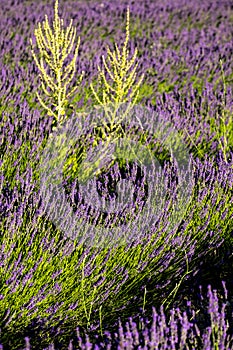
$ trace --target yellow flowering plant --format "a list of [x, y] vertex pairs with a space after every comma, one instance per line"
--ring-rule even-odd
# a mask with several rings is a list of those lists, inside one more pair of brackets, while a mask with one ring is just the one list
[[[98, 65], [99, 75], [98, 80], [103, 82], [102, 99], [94, 89], [93, 84], [91, 86], [92, 91], [99, 105], [103, 107], [106, 115], [108, 117], [110, 124], [110, 128], [112, 128], [116, 122], [118, 123], [123, 120], [129, 111], [135, 104], [137, 100], [139, 92], [139, 88], [145, 75], [140, 76], [139, 81], [135, 84], [136, 77], [137, 75], [136, 70], [138, 66], [137, 62], [130, 73], [129, 72], [135, 62], [138, 52], [136, 48], [132, 58], [128, 61], [129, 52], [127, 49], [127, 45], [129, 41], [129, 6], [127, 9], [126, 32], [126, 37], [123, 46], [122, 53], [115, 42], [115, 51], [112, 52], [107, 45], [107, 51], [108, 55], [107, 59], [110, 65], [107, 64], [104, 56], [102, 56], [103, 64], [112, 82], [113, 83], [108, 82], [104, 69], [101, 69]], [[126, 103], [129, 105], [120, 120], [115, 120], [116, 113], [121, 106]], [[105, 122], [104, 126], [109, 129]], [[110, 116], [109, 113], [109, 108], [110, 110]]]
[[[99, 75], [97, 80], [102, 84], [100, 96], [95, 90], [92, 83], [90, 86], [98, 105], [96, 108], [103, 109], [106, 119], [101, 119], [102, 126], [101, 127], [101, 139], [105, 140], [105, 145], [96, 157], [96, 161], [93, 165], [88, 162], [84, 162], [82, 168], [79, 172], [79, 178], [85, 182], [85, 179], [89, 178], [90, 173], [97, 175], [100, 174], [99, 164], [101, 159], [105, 154], [109, 146], [110, 142], [114, 142], [122, 136], [126, 136], [122, 128], [121, 123], [136, 103], [139, 92], [139, 88], [145, 75], [140, 77], [137, 83], [135, 82], [137, 75], [136, 70], [138, 66], [138, 63], [134, 64], [138, 53], [137, 47], [131, 59], [129, 59], [129, 51], [127, 47], [129, 40], [129, 34], [130, 12], [128, 6], [127, 10], [126, 29], [126, 37], [121, 52], [116, 42], [115, 45], [115, 50], [113, 51], [107, 46], [107, 63], [104, 56], [102, 56], [103, 64], [103, 70], [98, 66]], [[100, 137], [96, 135], [93, 146], [97, 146]], [[134, 153], [134, 158], [137, 158], [136, 154], [130, 146], [130, 152]], [[114, 159], [108, 167], [109, 169], [114, 162]], [[105, 130], [111, 134], [106, 136]], [[106, 71], [110, 79], [107, 78]], [[128, 108], [122, 108], [126, 106]]]
[[[31, 51], [36, 64], [40, 71], [41, 85], [43, 91], [55, 108], [55, 112], [50, 108], [47, 103], [43, 101], [39, 94], [36, 92], [40, 104], [47, 110], [49, 115], [54, 116], [56, 124], [61, 122], [65, 119], [66, 109], [68, 102], [68, 98], [72, 96], [78, 87], [78, 86], [82, 80], [84, 72], [80, 76], [78, 84], [68, 93], [67, 88], [74, 76], [77, 67], [75, 67], [80, 43], [80, 37], [78, 37], [78, 41], [74, 53], [72, 61], [64, 68], [64, 62], [73, 49], [76, 36], [76, 29], [72, 25], [72, 18], [67, 29], [63, 30], [64, 23], [63, 19], [60, 19], [58, 15], [58, 0], [56, 0], [54, 9], [55, 13], [55, 18], [53, 22], [53, 28], [50, 27], [47, 15], [45, 15], [45, 20], [43, 23], [43, 30], [40, 22], [34, 32], [37, 44], [40, 51], [40, 58], [39, 61], [34, 51], [34, 47], [32, 43], [32, 39], [30, 39], [31, 45]], [[45, 62], [52, 73], [53, 74], [48, 74], [45, 67]], [[44, 85], [47, 84], [48, 88]]]

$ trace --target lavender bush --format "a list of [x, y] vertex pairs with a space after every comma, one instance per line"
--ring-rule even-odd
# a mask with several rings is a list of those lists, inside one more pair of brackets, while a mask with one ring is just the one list
[[[121, 349], [232, 349], [232, 251], [233, 185], [232, 68], [232, 2], [197, 1], [188, 3], [178, 0], [174, 2], [140, 1], [127, 7], [129, 3], [67, 1], [53, 4], [41, 2], [3, 0], [1, 11], [1, 88], [0, 93], [1, 129], [0, 158], [0, 227], [1, 236], [0, 344], [5, 349], [43, 349], [47, 348], [64, 349], [116, 348]], [[80, 165], [88, 151], [127, 135], [159, 161], [166, 194], [160, 207], [155, 201], [145, 216], [140, 215], [148, 198], [153, 198], [145, 167], [129, 160], [129, 154], [102, 168], [97, 163], [96, 184], [103, 198], [114, 198], [118, 179], [131, 180], [137, 189], [125, 218], [123, 214], [98, 217], [93, 204], [86, 207], [80, 198]], [[43, 198], [41, 184], [41, 170], [43, 155], [53, 135], [74, 120], [82, 120], [85, 127], [73, 149], [67, 151], [62, 183], [67, 201], [71, 206], [83, 232], [90, 223], [94, 233], [97, 229], [103, 234], [114, 229], [121, 234], [123, 230], [117, 219], [126, 219], [125, 233], [131, 237], [129, 241], [109, 247], [91, 246], [87, 241], [71, 240], [48, 214], [48, 205], [56, 205], [56, 197], [53, 204]], [[156, 120], [170, 124], [188, 151], [191, 174], [190, 201], [178, 200], [179, 190], [186, 173], [178, 167], [172, 156], [176, 149], [168, 149], [155, 131]], [[148, 118], [137, 115], [153, 132], [135, 127], [133, 120], [120, 121], [113, 112], [107, 122], [96, 126], [92, 121], [90, 111], [100, 111], [100, 106], [108, 117], [110, 104], [116, 108], [125, 102], [148, 111]], [[45, 49], [49, 47], [43, 40], [37, 25], [42, 22], [47, 14], [44, 26], [48, 39], [52, 39], [49, 25], [55, 17], [54, 28], [57, 41], [51, 40], [54, 61]], [[221, 280], [225, 280], [229, 295], [225, 294], [225, 303], [218, 310], [218, 301], [221, 297], [208, 286], [219, 289]], [[59, 44], [64, 57], [64, 81], [62, 77], [62, 66], [56, 71], [55, 63], [59, 63]], [[199, 284], [208, 289], [209, 306], [206, 298], [200, 295]], [[38, 53], [30, 40], [35, 33], [39, 49]], [[66, 53], [64, 48], [70, 32], [71, 46]], [[157, 172], [157, 188], [161, 190], [162, 182]], [[43, 57], [50, 68], [46, 69], [38, 57]], [[76, 39], [76, 31], [79, 38], [72, 54], [71, 49]], [[126, 36], [122, 27], [122, 21], [126, 22]], [[155, 217], [154, 212], [157, 207], [161, 208]]]
[[[140, 318], [139, 325], [130, 318], [123, 327], [119, 319], [119, 325], [118, 332], [112, 334], [107, 331], [100, 337], [96, 335], [92, 341], [86, 333], [84, 341], [79, 328], [76, 329], [76, 334], [75, 339], [70, 339], [67, 349], [71, 350], [76, 348], [81, 349], [136, 349], [195, 349], [199, 348], [204, 349], [232, 349], [233, 341], [228, 334], [229, 324], [225, 319], [225, 310], [227, 303], [223, 303], [220, 310], [219, 302], [216, 290], [212, 291], [211, 286], [208, 286], [208, 291], [207, 296], [209, 300], [208, 311], [209, 319], [209, 326], [201, 332], [196, 323], [196, 312], [192, 310], [190, 301], [187, 304], [187, 312], [183, 312], [178, 308], [170, 310], [169, 320], [166, 316], [161, 305], [159, 313], [153, 306], [151, 320]], [[25, 339], [25, 350], [31, 350], [30, 340], [27, 336]], [[60, 346], [56, 347], [52, 343], [45, 349], [60, 349]], [[222, 283], [224, 287], [225, 297], [227, 301], [227, 292], [224, 281]]]

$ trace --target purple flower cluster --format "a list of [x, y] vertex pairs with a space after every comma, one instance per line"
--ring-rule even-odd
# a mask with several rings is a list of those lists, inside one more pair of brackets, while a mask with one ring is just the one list
[[[138, 131], [133, 120], [123, 125], [133, 141], [146, 146], [159, 161], [161, 168], [156, 174], [147, 172], [147, 168], [120, 158], [110, 169], [104, 169], [96, 181], [90, 181], [103, 200], [115, 201], [117, 182], [131, 181], [136, 189], [126, 210], [111, 214], [97, 210], [97, 200], [88, 205], [74, 170], [74, 163], [63, 174], [62, 187], [66, 190], [58, 197], [52, 183], [41, 187], [41, 170], [44, 165], [42, 160], [53, 133], [53, 119], [41, 107], [36, 98], [40, 78], [30, 51], [30, 43], [36, 23], [43, 21], [46, 13], [51, 22], [54, 14], [52, 3], [41, 1], [2, 0], [0, 12], [0, 44], [1, 58], [0, 82], [0, 331], [0, 348], [13, 350], [25, 348], [76, 349], [232, 349], [232, 315], [233, 301], [232, 258], [229, 263], [230, 267], [219, 274], [220, 281], [227, 275], [228, 296], [220, 311], [218, 306], [219, 295], [209, 287], [208, 292], [209, 306], [205, 298], [208, 317], [204, 322], [197, 301], [193, 300], [195, 313], [187, 299], [186, 291], [197, 283], [201, 285], [210, 279], [215, 267], [223, 264], [222, 250], [226, 249], [232, 257], [233, 232], [233, 144], [232, 63], [233, 9], [231, 0], [218, 1], [200, 0], [193, 1], [175, 0], [156, 1], [142, 0], [130, 3], [130, 29], [129, 54], [138, 49], [139, 63], [137, 69], [138, 76], [145, 74], [137, 105], [148, 110], [148, 115], [137, 114], [145, 127]], [[98, 66], [102, 65], [101, 56], [106, 54], [106, 46], [117, 42], [120, 46], [124, 40], [124, 29], [127, 1], [69, 1], [59, 3], [59, 12], [65, 23], [69, 24], [71, 17], [81, 39], [77, 65], [77, 76], [86, 71], [80, 88], [68, 106], [69, 120], [77, 119], [78, 113], [94, 110], [95, 100], [89, 84], [97, 85]], [[85, 115], [78, 150], [74, 148], [67, 151], [66, 157], [67, 165], [73, 156], [82, 158], [100, 138], [99, 146], [104, 144], [89, 116]], [[160, 137], [156, 134], [157, 126], [169, 123], [188, 155], [188, 164], [172, 161], [170, 149], [164, 147], [165, 133]], [[49, 209], [60, 216], [65, 202], [69, 204], [78, 225], [75, 229], [78, 236], [84, 237], [89, 228], [89, 240], [72, 240], [65, 234], [67, 214], [61, 227], [49, 214]], [[123, 243], [109, 247], [89, 244], [97, 233], [113, 242], [112, 231], [127, 238]], [[208, 263], [209, 274], [200, 277], [204, 260]], [[189, 170], [191, 180], [187, 189], [183, 185]], [[164, 188], [166, 195], [159, 203], [158, 198]], [[219, 252], [218, 265], [212, 258]], [[176, 149], [174, 145], [173, 154], [179, 154], [180, 148]], [[48, 163], [54, 161], [47, 151]], [[148, 202], [152, 203], [151, 208], [144, 210]], [[210, 284], [214, 287], [215, 281], [213, 277]], [[152, 174], [155, 180], [151, 188]]]
[[[183, 312], [178, 308], [170, 310], [169, 316], [165, 315], [163, 307], [160, 307], [160, 312], [156, 312], [156, 308], [152, 307], [152, 316], [150, 320], [146, 318], [141, 317], [139, 323], [134, 322], [131, 317], [124, 325], [119, 321], [118, 331], [113, 333], [105, 330], [104, 335], [94, 337], [86, 334], [82, 336], [79, 328], [76, 329], [76, 334], [75, 339], [69, 340], [69, 345], [66, 346], [66, 350], [81, 349], [97, 350], [102, 349], [123, 349], [127, 350], [140, 349], [142, 350], [157, 349], [163, 350], [168, 349], [198, 349], [209, 350], [216, 348], [223, 350], [231, 350], [233, 345], [233, 339], [228, 335], [229, 324], [225, 317], [225, 310], [227, 306], [227, 302], [223, 302], [220, 309], [219, 300], [216, 290], [212, 290], [209, 284], [207, 296], [209, 301], [208, 309], [208, 313], [210, 317], [210, 325], [203, 330], [200, 330], [196, 321], [196, 312], [192, 310], [191, 303], [187, 301], [188, 312]], [[25, 350], [32, 350], [29, 338], [25, 336]], [[61, 348], [53, 343], [46, 347], [46, 350], [56, 350]], [[224, 281], [223, 284], [225, 291], [225, 297], [227, 300], [227, 292]], [[1, 344], [0, 346], [1, 350], [5, 349]]]

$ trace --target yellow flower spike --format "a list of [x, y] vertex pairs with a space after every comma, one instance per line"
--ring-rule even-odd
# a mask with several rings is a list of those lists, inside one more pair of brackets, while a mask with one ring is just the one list
[[[98, 77], [98, 82], [102, 82], [102, 96], [99, 96], [91, 83], [91, 89], [96, 99], [98, 104], [104, 107], [105, 114], [107, 119], [110, 124], [110, 128], [104, 120], [103, 122], [103, 132], [105, 135], [105, 130], [112, 131], [112, 128], [117, 125], [116, 131], [122, 128], [120, 124], [134, 106], [138, 97], [139, 91], [138, 91], [144, 76], [143, 74], [138, 81], [135, 85], [137, 64], [133, 68], [137, 55], [137, 50], [136, 48], [132, 58], [128, 61], [129, 51], [127, 49], [127, 45], [129, 41], [129, 6], [127, 10], [126, 33], [126, 37], [124, 42], [122, 51], [119, 49], [117, 44], [114, 45], [115, 51], [112, 52], [107, 45], [107, 59], [102, 55], [103, 65], [103, 70], [98, 67], [99, 74]], [[108, 135], [105, 139], [105, 148], [107, 149], [109, 142], [117, 140], [119, 136], [114, 134]], [[128, 105], [125, 112], [116, 118], [117, 112], [119, 108], [123, 103], [127, 103]], [[128, 73], [132, 66], [133, 67], [132, 72]], [[106, 77], [106, 71], [109, 78]]]
[[[72, 25], [73, 21], [71, 20], [67, 30], [64, 29], [64, 23], [63, 19], [60, 19], [58, 13], [58, 0], [55, 0], [54, 11], [54, 16], [53, 27], [51, 28], [49, 24], [47, 15], [45, 15], [45, 22], [38, 24], [38, 28], [34, 32], [35, 37], [40, 53], [39, 61], [36, 57], [31, 39], [30, 39], [32, 55], [38, 68], [41, 72], [42, 90], [51, 101], [56, 101], [51, 105], [55, 105], [55, 113], [48, 107], [47, 102], [43, 101], [37, 92], [38, 99], [40, 103], [48, 112], [48, 114], [53, 116], [58, 123], [64, 121], [65, 112], [65, 108], [68, 104], [67, 98], [74, 94], [75, 90], [77, 89], [83, 78], [84, 72], [82, 72], [77, 85], [67, 94], [67, 87], [74, 77], [76, 69], [75, 65], [78, 54], [78, 51], [80, 43], [80, 37], [78, 37], [78, 41], [75, 48], [76, 29]], [[74, 57], [68, 66], [63, 68], [64, 61], [74, 48]], [[46, 63], [52, 73], [52, 76], [47, 73], [45, 63]], [[50, 88], [51, 93], [46, 87]]]
[[[105, 71], [98, 68], [99, 74], [98, 81], [102, 81], [104, 86], [102, 90], [102, 99], [94, 89], [93, 85], [91, 83], [91, 89], [98, 103], [104, 107], [107, 105], [111, 105], [114, 107], [114, 111], [111, 115], [110, 122], [112, 126], [115, 122], [120, 122], [115, 120], [115, 116], [117, 108], [123, 103], [128, 103], [132, 108], [135, 103], [138, 96], [138, 90], [142, 82], [144, 75], [141, 76], [138, 83], [134, 86], [136, 78], [136, 71], [138, 64], [134, 67], [130, 74], [127, 74], [130, 69], [133, 65], [136, 59], [137, 55], [137, 48], [136, 48], [132, 58], [128, 61], [129, 50], [127, 50], [127, 45], [129, 41], [129, 26], [130, 20], [129, 7], [127, 8], [126, 31], [126, 37], [123, 46], [122, 53], [115, 42], [114, 44], [115, 50], [113, 53], [107, 45], [107, 56], [108, 64], [104, 56], [102, 56], [103, 63]], [[107, 78], [106, 78], [105, 72], [106, 70], [112, 82], [111, 84]], [[132, 88], [131, 95], [128, 94]], [[130, 100], [134, 97], [132, 104]], [[127, 112], [131, 109], [127, 108]], [[121, 117], [121, 122], [123, 119]]]

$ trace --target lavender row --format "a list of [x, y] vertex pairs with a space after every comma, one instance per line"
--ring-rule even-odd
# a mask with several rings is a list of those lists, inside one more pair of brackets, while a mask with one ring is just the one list
[[[70, 350], [79, 349], [87, 350], [96, 349], [123, 349], [127, 350], [134, 349], [172, 349], [197, 349], [210, 350], [218, 348], [220, 350], [230, 350], [233, 346], [233, 338], [228, 334], [229, 324], [225, 317], [225, 309], [229, 306], [227, 292], [224, 281], [223, 283], [225, 295], [225, 302], [219, 303], [220, 297], [215, 289], [212, 291], [210, 284], [208, 287], [207, 298], [208, 296], [208, 306], [209, 324], [203, 331], [198, 328], [197, 312], [193, 309], [190, 302], [187, 302], [187, 311], [182, 312], [179, 308], [173, 309], [166, 315], [161, 305], [159, 313], [153, 306], [152, 311], [152, 316], [149, 321], [146, 317], [140, 317], [140, 321], [133, 321], [132, 317], [123, 326], [121, 320], [119, 320], [118, 331], [114, 332], [104, 331], [101, 336], [80, 332], [80, 328], [77, 328], [75, 338], [66, 342], [67, 346], [58, 342], [48, 345], [42, 350], [51, 350], [66, 349]], [[38, 343], [30, 342], [28, 335], [25, 339], [25, 347], [17, 349], [31, 350], [38, 347]], [[0, 345], [0, 349], [5, 350], [4, 346]]]

